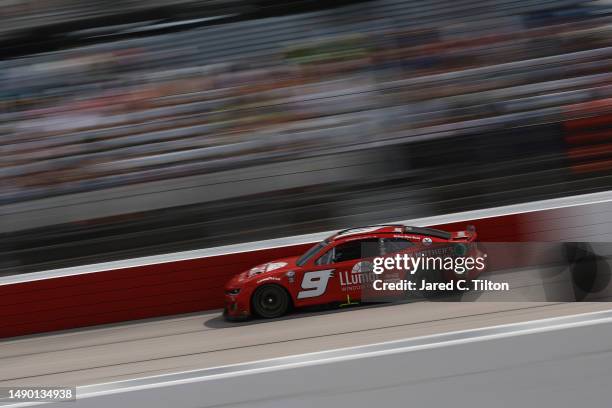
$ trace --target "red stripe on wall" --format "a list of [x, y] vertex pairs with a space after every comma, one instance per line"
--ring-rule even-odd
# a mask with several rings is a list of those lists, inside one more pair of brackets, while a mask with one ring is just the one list
[[256, 251], [128, 268], [0, 286], [0, 338], [138, 319], [215, 309], [222, 307], [224, 285], [232, 276], [253, 266], [277, 258], [300, 255], [312, 244], [303, 244], [289, 247], [275, 248]]

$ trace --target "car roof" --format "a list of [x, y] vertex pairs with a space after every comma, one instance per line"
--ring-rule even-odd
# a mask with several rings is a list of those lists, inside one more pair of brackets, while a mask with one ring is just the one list
[[351, 228], [340, 231], [329, 238], [332, 241], [349, 237], [352, 237], [364, 235], [389, 234], [400, 234], [405, 233], [409, 234], [431, 236], [444, 239], [450, 239], [452, 235], [448, 232], [432, 228], [408, 226], [401, 224], [384, 224], [382, 225], [373, 225]]

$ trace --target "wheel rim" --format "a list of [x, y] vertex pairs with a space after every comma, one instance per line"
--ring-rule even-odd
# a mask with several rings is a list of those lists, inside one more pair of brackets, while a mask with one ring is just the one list
[[280, 290], [272, 287], [267, 288], [263, 288], [256, 300], [258, 312], [263, 316], [275, 316], [283, 313], [284, 311], [286, 301], [282, 293], [280, 293]]

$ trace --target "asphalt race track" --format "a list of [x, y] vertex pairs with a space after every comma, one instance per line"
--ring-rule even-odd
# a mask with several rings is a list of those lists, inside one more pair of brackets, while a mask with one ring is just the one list
[[218, 313], [209, 313], [56, 334], [36, 336], [3, 342], [0, 348], [0, 386], [53, 384], [62, 385], [84, 385], [245, 362], [290, 355], [413, 337], [417, 336], [610, 309], [612, 304], [603, 302], [587, 303], [498, 302], [475, 303], [419, 302], [375, 307], [359, 307], [346, 310], [298, 314], [284, 319], [233, 324], [224, 322]]
[[[604, 311], [425, 336], [364, 346], [346, 348], [213, 368], [77, 388], [78, 397], [74, 408], [105, 408], [111, 406], [162, 408], [173, 406], [188, 408], [221, 407], [309, 407], [369, 408], [373, 406], [482, 407], [511, 407], [572, 408], [584, 405], [602, 407], [608, 406], [612, 395], [610, 387], [612, 355], [609, 346], [612, 341], [612, 311]], [[47, 405], [62, 408], [65, 402]], [[15, 408], [33, 404], [15, 404]]]

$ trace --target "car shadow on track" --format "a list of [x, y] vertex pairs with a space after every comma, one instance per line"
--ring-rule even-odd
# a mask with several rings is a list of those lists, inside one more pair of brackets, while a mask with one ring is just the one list
[[204, 326], [208, 328], [214, 328], [214, 329], [246, 326], [262, 324], [280, 321], [291, 320], [323, 315], [348, 312], [355, 309], [374, 308], [381, 307], [390, 304], [388, 303], [377, 303], [375, 304], [359, 304], [340, 307], [336, 306], [316, 306], [300, 308], [295, 310], [289, 314], [281, 317], [272, 319], [250, 318], [244, 321], [238, 321], [234, 322], [225, 320], [221, 314], [217, 316], [204, 321]]
[[215, 329], [237, 327], [256, 325], [280, 321], [291, 320], [332, 314], [349, 312], [356, 309], [360, 309], [379, 308], [394, 305], [427, 301], [448, 301], [446, 302], [458, 301], [453, 297], [448, 297], [437, 299], [425, 299], [399, 300], [383, 302], [360, 303], [356, 304], [337, 306], [339, 305], [326, 305], [306, 307], [296, 309], [289, 314], [282, 317], [271, 319], [253, 318], [243, 321], [238, 321], [234, 322], [225, 320], [221, 314], [204, 321], [203, 325], [208, 328]]

